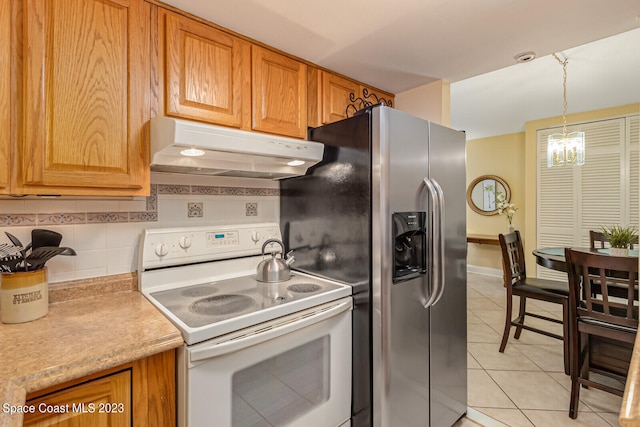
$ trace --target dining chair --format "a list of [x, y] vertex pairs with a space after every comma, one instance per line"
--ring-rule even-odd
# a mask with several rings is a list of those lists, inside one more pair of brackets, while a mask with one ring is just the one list
[[[602, 249], [606, 248], [605, 243], [608, 243], [608, 239], [604, 235], [603, 233], [598, 231], [591, 230], [589, 231], [590, 241], [590, 249]], [[630, 249], [634, 249], [634, 244], [638, 246], [638, 236], [635, 236], [631, 242]]]
[[[622, 396], [638, 326], [638, 300], [636, 290], [638, 283], [638, 259], [630, 257], [619, 257], [565, 248], [570, 292], [569, 299], [570, 317], [569, 321], [571, 390], [569, 416], [575, 419], [578, 414], [580, 387], [592, 387]], [[607, 376], [618, 381], [621, 387], [616, 387], [612, 381], [597, 381]], [[599, 289], [598, 293], [589, 288], [596, 282]], [[623, 298], [620, 290], [625, 290]], [[599, 376], [589, 375], [596, 372]]]
[[[523, 329], [561, 340], [563, 341], [564, 355], [564, 365], [565, 373], [569, 375], [569, 342], [567, 338], [568, 328], [568, 298], [569, 290], [567, 282], [534, 278], [527, 277], [523, 247], [520, 232], [516, 230], [507, 234], [498, 234], [502, 253], [504, 283], [507, 293], [505, 326], [499, 351], [504, 352], [508, 339], [511, 327], [517, 327], [513, 339], [519, 339]], [[526, 308], [527, 298], [562, 305], [563, 320], [553, 318], [539, 314], [528, 312]], [[524, 323], [527, 316], [563, 325], [563, 336]], [[512, 319], [513, 296], [519, 296], [519, 312], [516, 318]]]

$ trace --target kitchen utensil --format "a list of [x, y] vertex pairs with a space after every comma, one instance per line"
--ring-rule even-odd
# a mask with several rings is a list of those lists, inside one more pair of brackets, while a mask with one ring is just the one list
[[20, 252], [23, 259], [26, 257], [26, 252], [31, 248], [31, 244], [30, 242], [27, 246], [23, 246], [20, 240], [15, 236], [10, 233], [5, 231], [5, 234], [14, 245], [23, 247], [23, 248]]
[[19, 246], [23, 246], [20, 240], [15, 236], [10, 233], [5, 231], [5, 234], [14, 245]]
[[19, 271], [19, 266], [24, 260], [21, 255], [12, 255], [4, 258], [0, 259], [0, 271], [9, 273]]
[[4, 258], [19, 253], [24, 249], [20, 246], [11, 245], [4, 243], [5, 244], [0, 244], [0, 258]]
[[62, 239], [62, 235], [54, 231], [45, 229], [33, 229], [31, 233], [32, 239], [31, 243], [32, 245], [32, 249], [34, 249], [45, 246], [55, 247], [59, 246]]
[[[290, 251], [286, 256], [286, 259], [280, 258], [276, 258], [276, 252], [272, 252], [270, 259], [267, 259], [260, 262], [257, 268], [257, 280], [261, 282], [273, 283], [285, 281], [289, 279], [291, 274], [290, 266], [296, 259], [290, 254], [294, 251]], [[264, 257], [266, 247], [272, 243], [278, 243], [284, 252], [284, 246], [281, 240], [275, 239], [270, 239], [265, 241], [262, 247], [262, 254]]]
[[53, 257], [57, 255], [76, 255], [76, 253], [73, 249], [66, 247], [62, 247], [42, 246], [44, 247], [35, 248], [27, 258], [25, 259], [26, 263], [26, 270], [36, 270], [42, 268], [47, 261]]

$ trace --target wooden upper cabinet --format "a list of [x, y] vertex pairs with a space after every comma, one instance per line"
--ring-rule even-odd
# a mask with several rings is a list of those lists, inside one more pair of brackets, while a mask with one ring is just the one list
[[350, 117], [357, 111], [368, 105], [375, 104], [384, 99], [385, 105], [393, 106], [394, 97], [390, 94], [366, 87], [355, 81], [327, 71], [309, 67], [308, 78], [309, 103], [308, 108], [309, 126], [315, 127], [334, 122]]
[[305, 138], [307, 134], [307, 65], [275, 52], [253, 45], [252, 50], [252, 94], [253, 112], [252, 126], [253, 130], [301, 138]]
[[[341, 120], [347, 117], [347, 109], [349, 104], [352, 104], [351, 97], [357, 97], [359, 90], [359, 84], [351, 80], [321, 70], [322, 82], [322, 123], [325, 124]], [[352, 108], [349, 114], [354, 114]]]
[[11, 9], [10, 0], [0, 0], [0, 194], [6, 194], [10, 192], [10, 152], [11, 130], [11, 63], [10, 59], [11, 53]]
[[251, 44], [209, 26], [179, 15], [161, 11], [160, 16], [160, 52], [164, 54], [166, 75], [164, 79], [166, 115], [190, 119], [239, 128], [249, 128], [251, 109]]
[[144, 195], [149, 193], [149, 156], [147, 124], [150, 114], [150, 5], [143, 0], [68, 0], [64, 1], [24, 0], [24, 52], [23, 134], [19, 141], [21, 148], [19, 191], [44, 194]]

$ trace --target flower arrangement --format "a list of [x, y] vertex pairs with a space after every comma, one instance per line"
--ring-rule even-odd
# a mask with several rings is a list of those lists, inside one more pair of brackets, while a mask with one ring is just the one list
[[504, 216], [507, 218], [509, 225], [512, 225], [512, 220], [515, 213], [518, 209], [513, 203], [508, 203], [506, 200], [506, 195], [501, 192], [496, 192], [496, 206], [499, 214]]
[[632, 242], [637, 236], [636, 232], [637, 230], [635, 226], [628, 226], [624, 227], [615, 225], [610, 227], [606, 227], [602, 226], [601, 229], [604, 236], [609, 242], [610, 246], [613, 248], [629, 248]]

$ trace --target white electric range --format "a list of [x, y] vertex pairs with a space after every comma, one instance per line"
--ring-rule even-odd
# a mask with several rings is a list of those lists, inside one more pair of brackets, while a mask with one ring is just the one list
[[[205, 425], [215, 418], [217, 426], [282, 425], [322, 427], [348, 425], [350, 414], [351, 372], [351, 286], [294, 271], [289, 280], [277, 283], [264, 283], [256, 280], [256, 269], [262, 258], [262, 244], [269, 239], [282, 239], [277, 223], [182, 228], [148, 229], [142, 233], [139, 256], [139, 286], [142, 293], [181, 330], [185, 343], [177, 358], [179, 425]], [[273, 245], [265, 256], [280, 250], [279, 245]]]

